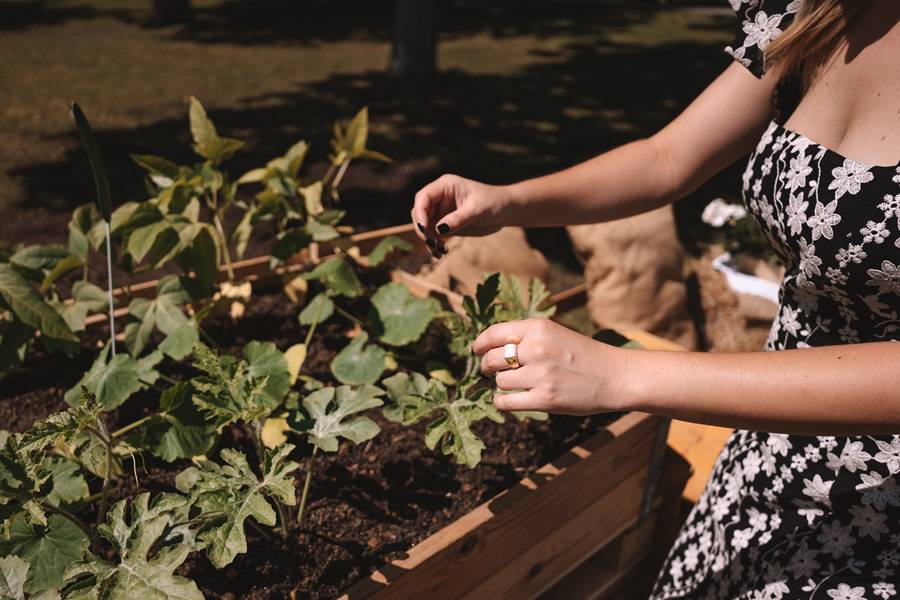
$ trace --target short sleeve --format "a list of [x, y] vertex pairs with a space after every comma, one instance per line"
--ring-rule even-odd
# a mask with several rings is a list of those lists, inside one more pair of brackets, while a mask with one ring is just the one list
[[729, 0], [740, 21], [740, 30], [733, 42], [725, 51], [746, 67], [757, 77], [761, 78], [765, 74], [764, 52], [769, 43], [780, 35], [793, 21], [800, 7], [800, 0]]

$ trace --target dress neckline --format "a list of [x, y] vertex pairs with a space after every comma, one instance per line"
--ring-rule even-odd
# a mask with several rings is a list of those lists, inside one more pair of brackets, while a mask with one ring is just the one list
[[772, 119], [772, 123], [783, 132], [807, 142], [810, 146], [814, 146], [822, 150], [827, 154], [830, 154], [844, 161], [849, 161], [861, 166], [869, 170], [895, 170], [900, 168], [900, 161], [892, 165], [874, 165], [852, 159], [832, 149], [827, 147], [796, 131], [787, 127], [776, 119]]

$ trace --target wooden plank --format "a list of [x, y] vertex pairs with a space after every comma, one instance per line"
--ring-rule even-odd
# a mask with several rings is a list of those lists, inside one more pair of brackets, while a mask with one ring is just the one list
[[668, 444], [687, 460], [693, 469], [693, 474], [687, 483], [683, 493], [683, 498], [696, 503], [705, 486], [720, 452], [726, 442], [733, 432], [732, 429], [673, 420], [670, 429]]
[[579, 514], [561, 525], [535, 544], [508, 558], [507, 562], [487, 579], [466, 594], [465, 598], [508, 598], [513, 600], [534, 598], [558, 581], [601, 548], [625, 535], [637, 521], [647, 469], [644, 465], [615, 488]]
[[603, 432], [540, 469], [532, 476], [486, 503], [413, 548], [405, 558], [393, 562], [348, 590], [344, 598], [410, 598], [427, 597], [435, 600], [457, 598], [501, 568], [514, 556], [536, 544], [612, 490], [649, 461], [654, 433], [660, 422], [660, 418], [640, 413], [629, 413], [614, 422]]

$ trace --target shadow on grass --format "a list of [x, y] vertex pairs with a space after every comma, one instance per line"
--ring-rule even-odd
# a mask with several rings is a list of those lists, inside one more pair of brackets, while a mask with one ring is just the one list
[[[394, 79], [382, 72], [335, 76], [290, 92], [247, 96], [248, 105], [215, 111], [210, 115], [225, 136], [240, 130], [250, 145], [228, 165], [234, 176], [279, 154], [300, 137], [313, 142], [312, 157], [326, 155], [332, 122], [351, 116], [360, 106], [369, 106], [372, 122], [371, 146], [398, 161], [388, 166], [358, 163], [350, 169], [342, 194], [352, 224], [373, 228], [406, 221], [414, 191], [442, 172], [451, 172], [492, 183], [504, 183], [551, 172], [657, 130], [679, 112], [729, 61], [716, 45], [700, 43], [671, 43], [648, 47], [606, 43], [571, 42], [563, 47], [556, 60], [538, 62], [507, 75], [482, 75], [449, 70], [430, 80], [410, 82]], [[114, 195], [118, 202], [145, 197], [141, 170], [130, 162], [129, 153], [154, 153], [185, 163], [192, 161], [186, 116], [184, 120], [164, 120], [137, 129], [98, 130], [98, 139], [108, 164]], [[10, 173], [22, 179], [30, 206], [52, 206], [66, 211], [83, 202], [92, 187], [87, 161], [75, 143], [62, 162], [34, 164]], [[734, 167], [683, 203], [694, 220], [697, 206], [717, 194], [734, 195], [739, 180]], [[558, 230], [533, 236], [545, 252], [565, 241]], [[313, 174], [325, 168], [322, 163], [313, 166]], [[73, 130], [65, 141], [75, 139]]]

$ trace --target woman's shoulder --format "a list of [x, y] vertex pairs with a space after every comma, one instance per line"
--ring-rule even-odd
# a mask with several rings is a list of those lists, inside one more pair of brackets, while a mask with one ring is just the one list
[[765, 72], [764, 53], [769, 43], [780, 35], [793, 21], [796, 14], [800, 9], [801, 0], [728, 0], [739, 19], [741, 27], [732, 44], [725, 49], [733, 58], [745, 66], [757, 77], [761, 77]]

